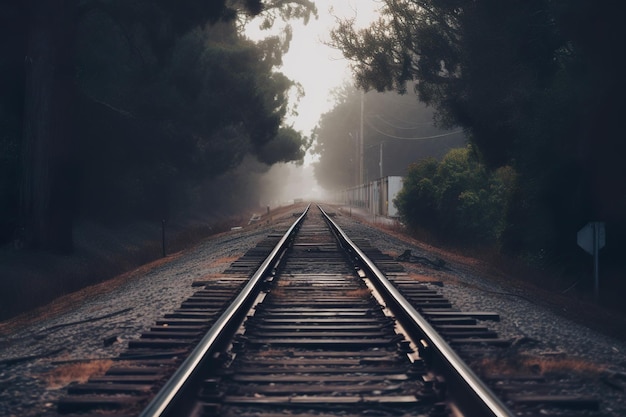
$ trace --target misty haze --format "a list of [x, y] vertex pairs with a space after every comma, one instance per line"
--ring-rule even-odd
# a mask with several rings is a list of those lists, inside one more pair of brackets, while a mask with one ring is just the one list
[[[513, 300], [537, 301], [528, 311], [555, 310], [567, 320], [610, 337], [617, 355], [626, 334], [626, 308], [621, 297], [626, 291], [626, 170], [622, 116], [626, 63], [621, 3], [612, 0], [601, 6], [585, 0], [551, 0], [480, 2], [428, 0], [221, 0], [182, 0], [174, 2], [146, 0], [6, 0], [0, 7], [0, 350], [12, 347], [7, 335], [75, 309], [124, 283], [183, 262], [186, 274], [211, 275], [200, 272], [243, 256], [242, 247], [227, 250], [228, 241], [275, 235], [310, 202], [321, 203], [345, 222], [354, 221], [393, 261], [403, 263], [418, 279], [501, 295], [501, 309], [513, 314]], [[23, 357], [0, 358], [0, 398], [11, 397], [12, 376], [2, 368], [57, 355], [40, 337]], [[626, 392], [624, 363], [599, 364], [583, 353], [578, 358], [595, 371], [587, 378]], [[223, 251], [200, 260], [185, 257], [198, 250]], [[560, 358], [559, 341], [540, 353]], [[514, 342], [526, 348], [537, 341], [524, 335]], [[117, 344], [117, 335], [106, 334], [104, 343]], [[604, 408], [593, 416], [619, 416]], [[121, 307], [110, 314], [127, 314], [133, 307]], [[0, 414], [19, 415], [7, 405]], [[533, 361], [525, 370], [539, 369]]]

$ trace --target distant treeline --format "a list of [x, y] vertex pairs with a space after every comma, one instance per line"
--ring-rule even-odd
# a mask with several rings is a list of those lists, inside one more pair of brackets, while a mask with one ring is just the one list
[[308, 19], [316, 10], [312, 2], [182, 0], [177, 2], [141, 0], [32, 1], [10, 0], [0, 4], [0, 220], [0, 245], [15, 240], [25, 247], [64, 252], [72, 251], [72, 224], [79, 216], [113, 223], [135, 219], [164, 219], [177, 207], [186, 206], [202, 190], [201, 185], [239, 165], [247, 154], [268, 165], [282, 161], [301, 160], [308, 145], [306, 137], [281, 123], [289, 110], [288, 95], [294, 83], [275, 70], [289, 46], [289, 36], [271, 37], [254, 44], [241, 33], [249, 18], [261, 14], [270, 26], [275, 19]]
[[[320, 156], [314, 167], [317, 180], [326, 189], [336, 191], [374, 180], [382, 176], [405, 175], [409, 165], [418, 160], [430, 157], [440, 159], [451, 149], [465, 146], [467, 140], [461, 129], [447, 130], [436, 126], [433, 117], [433, 110], [416, 100], [413, 95], [401, 95], [394, 92], [381, 93], [374, 91], [363, 93], [353, 86], [346, 85], [335, 91], [335, 105], [332, 110], [322, 115], [313, 135], [314, 142], [312, 151]], [[361, 146], [361, 125], [363, 138]]]
[[365, 30], [356, 29], [347, 19], [332, 34], [333, 41], [353, 63], [358, 84], [365, 89], [407, 91], [412, 85], [420, 100], [433, 108], [438, 126], [463, 129], [471, 145], [466, 151], [455, 151], [439, 163], [427, 160], [410, 168], [408, 185], [399, 201], [406, 223], [447, 232], [452, 239], [488, 238], [499, 250], [547, 267], [557, 267], [578, 274], [589, 274], [590, 260], [576, 244], [576, 232], [591, 220], [606, 222], [607, 244], [601, 255], [608, 269], [617, 267], [623, 276], [624, 267], [622, 250], [626, 247], [626, 140], [623, 131], [622, 102], [626, 92], [626, 53], [619, 46], [626, 37], [618, 0], [595, 3], [585, 0], [546, 0], [478, 2], [425, 0], [384, 1], [383, 18]]

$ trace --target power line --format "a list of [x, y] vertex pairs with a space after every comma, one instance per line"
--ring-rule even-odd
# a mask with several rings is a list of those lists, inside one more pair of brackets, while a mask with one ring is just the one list
[[[414, 130], [426, 125], [432, 126], [432, 122], [416, 123], [412, 124], [411, 126], [405, 127], [397, 125], [385, 119], [382, 115], [378, 114], [371, 115], [374, 116], [379, 119], [386, 124], [395, 129], [408, 130]], [[391, 117], [402, 123], [408, 124], [409, 122], [393, 117]]]
[[370, 120], [366, 120], [368, 126], [378, 133], [386, 137], [403, 140], [422, 140], [438, 138], [448, 136], [463, 132], [459, 130], [442, 134], [420, 137], [403, 137], [392, 135], [386, 133], [381, 131], [371, 124]]

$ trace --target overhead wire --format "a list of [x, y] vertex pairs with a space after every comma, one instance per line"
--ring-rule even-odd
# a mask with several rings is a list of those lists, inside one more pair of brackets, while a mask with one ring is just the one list
[[422, 140], [431, 139], [449, 136], [463, 132], [463, 130], [458, 130], [441, 134], [428, 136], [416, 137], [404, 137], [392, 135], [384, 132], [380, 130], [372, 124], [369, 120], [365, 120], [368, 126], [378, 133], [386, 137], [403, 140]]
[[[393, 128], [397, 129], [408, 130], [412, 130], [417, 129], [425, 125], [431, 125], [432, 127], [432, 122], [415, 123], [410, 126], [406, 127], [401, 126], [393, 123], [387, 120], [380, 114], [375, 114], [371, 115], [379, 119], [386, 124]], [[393, 118], [400, 122], [408, 124], [410, 123], [394, 117], [391, 118]]]

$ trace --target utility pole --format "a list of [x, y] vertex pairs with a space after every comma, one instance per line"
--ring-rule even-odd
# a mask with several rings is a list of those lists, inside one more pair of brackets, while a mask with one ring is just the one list
[[380, 143], [379, 163], [379, 178], [383, 178], [383, 142]]
[[354, 165], [353, 163], [354, 171], [354, 185], [355, 187], [359, 185], [360, 175], [360, 160], [359, 155], [360, 151], [359, 140], [359, 132], [355, 131], [353, 136], [353, 132], [349, 132], [349, 137], [353, 140], [354, 146]]
[[364, 128], [363, 130], [364, 114], [364, 91], [361, 91], [360, 112], [360, 131], [359, 135], [360, 145], [360, 165], [359, 180], [359, 184], [363, 184], [363, 167], [364, 163], [363, 158], [364, 134], [363, 136]]

